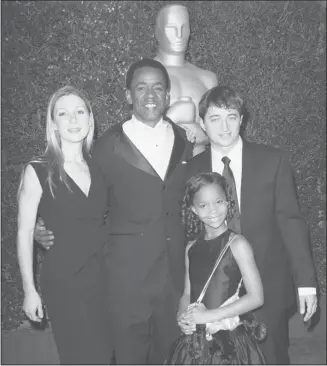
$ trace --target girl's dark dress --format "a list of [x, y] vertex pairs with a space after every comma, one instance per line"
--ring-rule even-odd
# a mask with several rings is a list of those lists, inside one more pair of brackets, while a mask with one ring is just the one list
[[39, 179], [43, 192], [39, 206], [39, 214], [43, 220], [47, 229], [53, 231], [55, 237], [54, 244], [50, 249], [46, 251], [40, 274], [41, 289], [50, 320], [60, 359], [61, 364], [109, 364], [110, 358], [108, 310], [105, 287], [104, 261], [102, 249], [107, 237], [103, 219], [106, 206], [106, 188], [100, 172], [92, 162], [88, 161], [91, 178], [91, 185], [87, 197], [68, 175], [68, 181], [71, 191], [55, 177], [54, 181], [56, 185], [54, 189], [55, 198], [52, 197], [47, 181], [47, 171], [44, 163], [31, 163]]
[[[201, 365], [210, 364], [214, 365], [227, 364], [233, 364], [237, 365], [244, 364], [265, 364], [265, 359], [253, 335], [257, 329], [241, 324], [231, 331], [227, 330], [220, 330], [216, 333], [212, 335], [212, 340], [208, 341], [205, 335], [206, 334], [205, 325], [197, 325], [197, 331], [191, 335], [181, 335], [172, 346], [170, 354], [166, 361], [166, 364], [191, 364]], [[221, 251], [228, 241], [231, 231], [229, 229], [216, 238], [211, 240], [205, 240], [203, 233], [189, 250], [189, 272], [191, 288], [191, 303], [196, 302], [212, 270]], [[241, 279], [241, 273], [229, 247], [223, 257], [211, 280], [202, 302], [203, 302], [207, 309], [214, 309], [220, 306], [237, 291], [238, 285]]]

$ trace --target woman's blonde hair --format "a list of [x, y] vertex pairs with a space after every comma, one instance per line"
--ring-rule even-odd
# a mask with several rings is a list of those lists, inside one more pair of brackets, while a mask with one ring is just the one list
[[46, 135], [47, 145], [43, 155], [33, 160], [32, 162], [45, 163], [47, 166], [48, 176], [47, 180], [52, 195], [54, 196], [54, 190], [55, 186], [54, 179], [54, 174], [57, 173], [61, 182], [62, 181], [70, 190], [67, 180], [67, 175], [64, 169], [64, 157], [61, 148], [61, 142], [59, 134], [55, 128], [55, 124], [53, 119], [54, 115], [54, 109], [57, 102], [61, 97], [71, 95], [77, 96], [83, 100], [87, 108], [89, 115], [89, 122], [90, 126], [88, 135], [83, 142], [83, 152], [84, 156], [89, 156], [93, 141], [95, 127], [94, 122], [93, 114], [90, 102], [82, 92], [74, 87], [67, 85], [56, 91], [51, 97], [48, 103], [46, 122]]

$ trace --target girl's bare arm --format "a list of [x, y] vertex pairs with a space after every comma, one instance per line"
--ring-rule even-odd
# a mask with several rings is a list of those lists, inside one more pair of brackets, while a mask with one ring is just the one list
[[264, 301], [263, 289], [261, 279], [254, 257], [252, 248], [248, 241], [243, 236], [237, 236], [231, 244], [231, 249], [235, 259], [240, 269], [245, 287], [247, 293], [234, 302], [225, 306], [216, 309], [208, 310], [208, 322], [212, 322], [217, 321], [246, 313], [263, 305]]

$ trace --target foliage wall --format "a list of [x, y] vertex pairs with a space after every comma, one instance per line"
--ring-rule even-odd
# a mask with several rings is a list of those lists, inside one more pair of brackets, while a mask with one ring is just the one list
[[[143, 57], [154, 57], [156, 49], [154, 34], [155, 16], [165, 2], [158, 1], [2, 1], [2, 216], [2, 326], [6, 329], [14, 328], [25, 319], [21, 311], [22, 291], [16, 258], [15, 241], [17, 207], [16, 192], [22, 163], [44, 150], [45, 111], [48, 98], [56, 89], [68, 83], [85, 90], [92, 102], [99, 135], [109, 126], [126, 118], [127, 108], [124, 98], [124, 77], [129, 63]], [[290, 152], [296, 178], [301, 205], [311, 231], [313, 252], [321, 289], [325, 292], [325, 154], [326, 22], [326, 2], [320, 1], [183, 1], [189, 10], [191, 22], [191, 39], [187, 55], [188, 60], [200, 67], [217, 72], [219, 83], [230, 85], [240, 90], [247, 99], [250, 118], [246, 131], [247, 139], [273, 145]]]

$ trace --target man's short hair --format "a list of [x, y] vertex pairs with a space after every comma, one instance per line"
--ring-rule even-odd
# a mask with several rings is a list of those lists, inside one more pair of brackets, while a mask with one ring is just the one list
[[206, 92], [202, 97], [199, 103], [199, 115], [203, 120], [210, 106], [215, 106], [221, 108], [230, 109], [234, 109], [238, 111], [241, 116], [244, 114], [245, 108], [244, 102], [240, 95], [235, 91], [231, 88], [227, 86], [216, 86]]
[[153, 59], [152, 59], [145, 58], [140, 60], [133, 63], [129, 68], [126, 75], [126, 88], [130, 90], [132, 81], [135, 73], [138, 69], [145, 67], [150, 67], [161, 70], [165, 79], [166, 83], [167, 90], [170, 91], [170, 79], [167, 71], [163, 64]]

